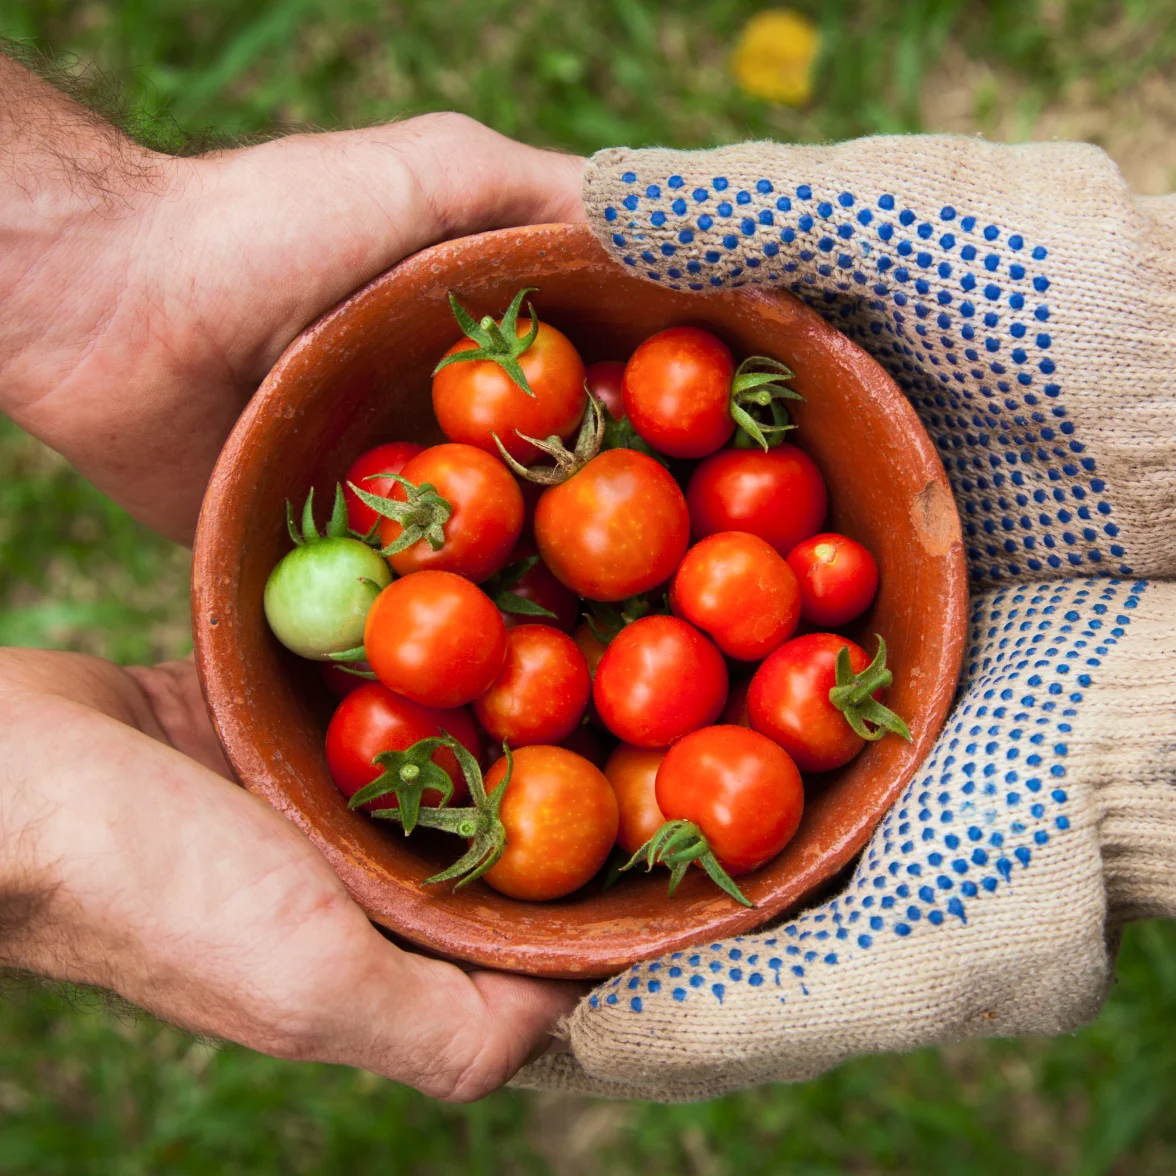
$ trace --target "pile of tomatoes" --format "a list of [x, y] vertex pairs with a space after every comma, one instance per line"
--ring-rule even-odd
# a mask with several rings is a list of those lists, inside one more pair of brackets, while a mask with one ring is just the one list
[[327, 731], [326, 756], [332, 777], [353, 806], [404, 825], [440, 828], [466, 839], [467, 853], [434, 881], [480, 878], [512, 898], [549, 899], [571, 893], [597, 875], [613, 851], [671, 868], [671, 890], [694, 862], [739, 901], [747, 902], [732, 879], [770, 862], [796, 832], [803, 806], [802, 773], [836, 769], [887, 731], [910, 735], [879, 697], [891, 679], [880, 637], [876, 657], [834, 631], [867, 610], [879, 585], [876, 563], [861, 543], [823, 531], [827, 490], [814, 460], [788, 440], [789, 369], [774, 359], [737, 362], [721, 339], [698, 327], [672, 327], [647, 338], [625, 362], [585, 364], [568, 338], [534, 314], [519, 322], [524, 290], [501, 318], [476, 321], [451, 297], [464, 336], [442, 358], [433, 376], [433, 409], [448, 442], [428, 447], [399, 441], [362, 454], [349, 470], [322, 535], [309, 497], [300, 528], [287, 518], [295, 548], [273, 570], [264, 595], [268, 623], [288, 649], [321, 662], [340, 700]]

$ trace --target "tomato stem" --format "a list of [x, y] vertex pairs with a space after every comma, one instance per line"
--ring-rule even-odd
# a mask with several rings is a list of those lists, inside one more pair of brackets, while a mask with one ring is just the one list
[[[418, 826], [442, 830], [470, 841], [468, 851], [445, 870], [424, 880], [420, 885], [427, 886], [455, 880], [456, 890], [484, 875], [501, 857], [506, 847], [506, 832], [500, 816], [501, 804], [513, 771], [513, 757], [508, 744], [502, 743], [507, 765], [503, 780], [487, 795], [479, 764], [464, 746], [442, 729], [441, 736], [421, 740], [403, 752], [383, 753], [372, 762], [385, 767], [384, 775], [351, 797], [349, 807], [354, 808], [389, 792], [396, 792], [399, 807], [373, 811], [373, 816], [396, 821], [404, 825], [406, 836]], [[445, 808], [452, 793], [452, 783], [445, 771], [432, 762], [432, 756], [439, 747], [446, 747], [455, 755], [473, 800], [472, 807]], [[420, 794], [427, 788], [440, 789], [444, 795], [440, 806], [420, 807]], [[436, 771], [445, 777], [449, 790], [439, 788]], [[418, 774], [406, 779], [403, 773], [406, 767], [416, 768]]]
[[671, 870], [668, 894], [672, 896], [692, 863], [696, 861], [716, 884], [733, 899], [747, 907], [754, 907], [719, 863], [698, 825], [687, 820], [671, 820], [664, 823], [657, 831], [620, 869], [624, 871], [634, 867], [641, 859], [645, 858], [647, 873], [656, 864], [666, 865]]
[[872, 697], [874, 693], [889, 686], [894, 677], [886, 665], [886, 643], [878, 634], [878, 650], [870, 665], [856, 675], [852, 671], [848, 646], [843, 646], [837, 655], [835, 666], [836, 685], [829, 690], [829, 701], [843, 713], [850, 726], [859, 737], [869, 741], [876, 741], [889, 731], [898, 735], [909, 742], [912, 738], [909, 728], [900, 716]]
[[740, 449], [758, 445], [765, 451], [781, 443], [785, 434], [796, 426], [791, 423], [787, 409], [780, 401], [787, 399], [804, 400], [803, 396], [785, 385], [784, 381], [794, 378], [795, 373], [782, 362], [763, 356], [752, 356], [739, 363], [732, 384], [730, 398], [730, 414], [739, 428], [734, 445]]
[[504, 314], [500, 325], [490, 316], [485, 316], [479, 323], [461, 306], [452, 293], [448, 294], [451, 309], [464, 335], [476, 343], [477, 347], [460, 351], [443, 358], [432, 372], [434, 376], [444, 368], [455, 363], [478, 361], [487, 361], [497, 363], [517, 387], [533, 399], [535, 395], [518, 360], [530, 348], [538, 334], [539, 323], [532, 304], [528, 302], [527, 307], [531, 320], [531, 327], [524, 337], [517, 336], [517, 322], [523, 299], [528, 293], [537, 292], [537, 288], [529, 287], [519, 291]]
[[509, 454], [496, 433], [491, 433], [502, 458], [519, 477], [546, 486], [558, 485], [568, 480], [600, 453], [605, 434], [604, 409], [599, 399], [587, 392], [589, 410], [585, 414], [574, 449], [570, 452], [558, 436], [553, 435], [543, 440], [531, 437], [515, 429], [515, 434], [554, 460], [555, 467], [526, 467]]
[[398, 554], [422, 539], [428, 542], [433, 551], [441, 550], [445, 542], [445, 525], [452, 516], [452, 505], [440, 495], [431, 483], [414, 484], [399, 474], [382, 473], [370, 475], [363, 480], [375, 478], [391, 478], [404, 488], [406, 500], [402, 501], [365, 491], [349, 482], [349, 487], [364, 503], [381, 516], [399, 522], [403, 531], [393, 542], [379, 551], [385, 558]]

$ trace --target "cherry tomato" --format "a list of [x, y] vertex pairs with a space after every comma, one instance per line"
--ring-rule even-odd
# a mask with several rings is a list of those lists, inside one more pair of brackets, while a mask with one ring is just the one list
[[354, 649], [360, 642], [367, 615], [376, 593], [392, 579], [386, 563], [368, 544], [349, 537], [327, 537], [307, 540], [285, 555], [270, 574], [264, 589], [263, 606], [268, 625], [279, 641], [298, 656], [314, 660], [328, 660], [332, 654]]
[[[594, 635], [586, 620], [578, 625], [573, 634], [573, 638], [586, 659], [591, 677], [595, 678], [596, 670], [607, 646]], [[598, 726], [604, 726], [596, 710], [595, 703], [590, 699], [587, 711], [589, 721]]]
[[599, 663], [605, 652], [607, 645], [596, 637], [586, 620], [580, 623], [574, 631], [573, 638], [585, 657], [591, 674], [594, 678]]
[[484, 593], [464, 577], [446, 571], [423, 571], [393, 582], [378, 595], [368, 614], [363, 638], [367, 659], [382, 683], [395, 692], [429, 706], [448, 708], [464, 705], [485, 692], [497, 676], [506, 656], [506, 631], [498, 609]]
[[856, 618], [868, 608], [878, 587], [878, 565], [868, 550], [852, 539], [836, 533], [821, 533], [800, 543], [788, 554], [787, 561], [799, 581], [802, 615], [806, 621], [821, 627], [838, 627]]
[[614, 420], [620, 420], [625, 413], [623, 401], [622, 383], [625, 364], [617, 361], [601, 361], [588, 366], [585, 371], [585, 382], [590, 393], [602, 402]]
[[689, 518], [683, 494], [670, 474], [652, 458], [628, 448], [602, 452], [568, 480], [545, 491], [535, 513], [535, 537], [544, 562], [564, 585], [581, 597], [602, 601], [619, 601], [653, 588], [669, 579], [685, 553], [689, 539]]
[[[339, 701], [364, 684], [365, 679], [354, 673], [350, 673], [339, 664], [331, 662], [319, 663], [322, 680], [332, 695]], [[370, 671], [370, 667], [366, 662], [348, 663], [352, 669]]]
[[695, 731], [668, 750], [658, 770], [655, 790], [656, 802], [668, 820], [688, 820], [698, 825], [723, 868], [733, 876], [752, 871], [774, 858], [795, 834], [803, 809], [803, 787], [798, 770], [788, 754], [766, 737], [741, 726], [714, 726]]
[[687, 494], [692, 531], [696, 540], [723, 531], [745, 531], [765, 539], [785, 558], [796, 544], [818, 532], [824, 520], [827, 502], [825, 486], [819, 470], [810, 457], [795, 446], [786, 443], [767, 451], [729, 449], [715, 454], [700, 463], [688, 483]]
[[730, 394], [736, 366], [728, 348], [710, 332], [694, 327], [672, 327], [647, 338], [636, 350], [624, 368], [623, 395], [625, 412], [639, 435], [657, 451], [673, 458], [699, 458], [715, 452], [729, 440], [736, 426], [730, 414]]
[[804, 772], [820, 772], [840, 767], [859, 753], [864, 742], [850, 726], [845, 717], [829, 700], [829, 692], [836, 684], [835, 661], [840, 648], [848, 647], [852, 671], [859, 674], [872, 661], [863, 648], [846, 638], [830, 633], [816, 633], [793, 639], [774, 652], [755, 673], [748, 692], [747, 706], [751, 727], [778, 743]]
[[696, 729], [714, 723], [726, 701], [728, 682], [726, 666], [717, 647], [694, 627], [675, 617], [647, 616], [625, 627], [609, 644], [596, 669], [593, 691], [595, 706], [605, 725], [620, 739], [640, 747], [665, 747]]
[[393, 478], [368, 478], [376, 473], [400, 474], [405, 464], [426, 449], [423, 445], [412, 442], [394, 442], [375, 447], [360, 456], [350, 467], [343, 482], [344, 495], [347, 507], [349, 528], [361, 535], [367, 535], [380, 518], [376, 511], [359, 499], [350, 487], [352, 483], [362, 489], [379, 496], [388, 496], [395, 483]]
[[603, 770], [609, 755], [609, 747], [613, 746], [613, 741], [598, 729], [582, 723], [569, 736], [560, 741], [559, 746], [576, 753]]
[[[393, 569], [400, 576], [424, 570], [450, 571], [478, 582], [498, 572], [505, 564], [522, 530], [524, 513], [522, 496], [515, 478], [504, 463], [471, 445], [449, 443], [431, 447], [406, 463], [401, 475], [418, 487], [429, 483], [452, 507], [452, 515], [443, 525], [444, 545], [435, 551], [424, 537], [388, 559]], [[385, 547], [400, 538], [404, 529], [395, 519], [383, 518], [380, 525], [380, 541]], [[389, 495], [393, 501], [405, 502], [409, 492], [397, 482]]]
[[523, 535], [529, 537], [533, 536], [534, 514], [540, 498], [545, 491], [545, 487], [532, 481], [516, 477], [524, 502], [524, 520]]
[[[531, 616], [510, 611], [500, 605], [504, 622], [508, 629], [521, 625], [538, 623], [551, 626], [569, 634], [577, 627], [581, 615], [580, 600], [555, 577], [540, 558], [521, 578], [503, 590], [548, 610], [554, 617]], [[517, 544], [508, 559], [507, 567], [538, 554], [534, 544], [524, 539]]]
[[[497, 456], [493, 434], [497, 435], [510, 455], [524, 464], [534, 463], [541, 453], [518, 434], [544, 439], [553, 434], [566, 440], [576, 432], [586, 405], [584, 365], [577, 351], [564, 334], [546, 323], [540, 323], [537, 338], [517, 360], [534, 395], [529, 397], [492, 359], [449, 364], [434, 376], [432, 386], [433, 412], [447, 439], [472, 445]], [[461, 339], [446, 352], [446, 356], [477, 347], [472, 339]], [[530, 330], [530, 320], [524, 313], [516, 327], [519, 338]]]
[[800, 613], [800, 592], [794, 571], [769, 543], [757, 536], [741, 532], [721, 532], [702, 540], [689, 550], [676, 572], [670, 592], [674, 612], [706, 631], [727, 656], [746, 661], [760, 661], [792, 635]]
[[[481, 756], [481, 741], [471, 716], [463, 708], [441, 709], [424, 706], [394, 693], [378, 682], [363, 682], [340, 703], [329, 724], [326, 737], [326, 758], [331, 775], [341, 792], [349, 798], [380, 775], [383, 770], [371, 762], [382, 752], [406, 750], [421, 739], [436, 736], [443, 730], [460, 742], [477, 758]], [[447, 748], [440, 748], [430, 759], [448, 773], [455, 787], [449, 804], [459, 807], [469, 799], [468, 787], [453, 752]], [[398, 807], [396, 795], [390, 794], [361, 806], [368, 811]], [[423, 792], [422, 803], [435, 807], [442, 797], [438, 791], [430, 789]]]
[[750, 678], [731, 682], [727, 702], [720, 717], [721, 724], [750, 727], [747, 709], [747, 696], [750, 684]]
[[[513, 772], [499, 811], [508, 843], [501, 859], [483, 876], [488, 885], [512, 898], [540, 901], [562, 897], [581, 887], [599, 871], [615, 842], [618, 822], [617, 804], [613, 789], [601, 771], [582, 757], [561, 747], [539, 745], [521, 748], [514, 756]], [[484, 781], [488, 794], [504, 779], [507, 764], [504, 756], [493, 766]]]
[[501, 670], [489, 689], [474, 702], [474, 711], [479, 723], [499, 743], [506, 741], [514, 748], [532, 744], [555, 744], [569, 736], [579, 725], [591, 693], [591, 680], [585, 658], [571, 637], [547, 625], [526, 623], [507, 632], [507, 654]]
[[604, 767], [604, 772], [616, 794], [619, 818], [617, 845], [627, 854], [632, 855], [651, 838], [665, 822], [665, 818], [657, 803], [655, 792], [656, 774], [667, 752], [661, 748], [641, 748], [622, 743], [613, 752]]

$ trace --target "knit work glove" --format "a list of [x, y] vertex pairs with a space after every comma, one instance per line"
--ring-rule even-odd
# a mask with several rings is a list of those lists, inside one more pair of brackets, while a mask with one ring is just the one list
[[934, 751], [877, 831], [840, 896], [766, 931], [639, 964], [588, 995], [567, 1024], [569, 1052], [547, 1056], [520, 1073], [518, 1084], [668, 1101], [709, 1098], [756, 1082], [809, 1079], [854, 1054], [903, 1050], [975, 1036], [1062, 1033], [1094, 1017], [1108, 986], [1119, 929], [1126, 919], [1176, 914], [1176, 587], [1176, 569], [1176, 201], [1131, 198], [1114, 166], [1098, 148], [1069, 144], [1004, 147], [959, 137], [875, 138], [823, 149], [751, 144], [699, 153], [611, 150], [596, 155], [585, 176], [585, 200], [597, 235], [618, 260], [654, 281], [701, 292], [748, 283], [792, 291], [873, 354], [907, 392], [939, 449], [958, 499], [975, 596], [961, 698]]

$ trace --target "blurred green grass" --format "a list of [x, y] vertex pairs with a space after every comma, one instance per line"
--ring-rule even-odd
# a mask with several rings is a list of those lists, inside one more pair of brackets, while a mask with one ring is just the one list
[[[968, 1043], [900, 1058], [864, 1058], [805, 1086], [764, 1088], [684, 1109], [503, 1092], [472, 1108], [445, 1107], [361, 1073], [276, 1062], [233, 1047], [215, 1051], [145, 1017], [129, 1018], [74, 990], [16, 989], [0, 1004], [0, 1174], [135, 1176], [158, 1173], [492, 1173], [749, 1176], [761, 1173], [1106, 1173], [1159, 1176], [1176, 1171], [1176, 936], [1171, 925], [1147, 924], [1128, 930], [1115, 991], [1097, 1024], [1058, 1041]], [[758, 135], [812, 141], [869, 133], [920, 130], [926, 82], [953, 51], [1009, 81], [1026, 113], [1063, 102], [1076, 84], [1103, 100], [1170, 68], [1176, 53], [1176, 9], [1161, 0], [902, 0], [795, 0], [822, 28], [824, 46], [813, 104], [802, 110], [773, 107], [738, 93], [725, 66], [741, 22], [763, 5], [747, 0], [402, 0], [262, 0], [181, 5], [162, 0], [0, 0], [0, 34], [35, 45], [109, 98], [109, 80], [123, 93], [131, 126], [176, 150], [194, 136], [245, 137], [305, 125], [352, 125], [443, 108], [462, 110], [511, 135], [580, 152], [616, 143], [700, 146]], [[145, 531], [42, 447], [0, 418], [0, 642], [80, 649], [129, 662], [175, 655], [187, 649], [186, 554]], [[972, 98], [974, 126], [983, 128], [995, 98], [989, 90]]]

